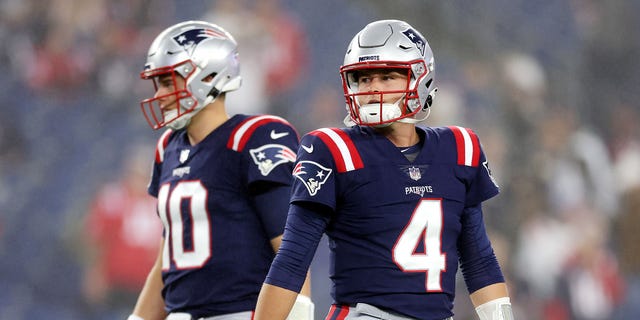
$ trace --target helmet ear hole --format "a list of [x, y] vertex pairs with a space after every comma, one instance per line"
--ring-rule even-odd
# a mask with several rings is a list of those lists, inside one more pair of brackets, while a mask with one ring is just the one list
[[434, 88], [428, 95], [425, 101], [425, 105], [423, 108], [423, 110], [425, 110], [430, 107], [433, 103], [433, 100], [436, 93], [438, 89], [436, 88]]
[[423, 110], [425, 110], [431, 106], [433, 101], [433, 97], [430, 95], [428, 95], [426, 99], [425, 104], [423, 107]]
[[210, 83], [217, 75], [217, 73], [213, 72], [215, 73], [212, 73], [203, 78], [201, 81], [205, 83]]

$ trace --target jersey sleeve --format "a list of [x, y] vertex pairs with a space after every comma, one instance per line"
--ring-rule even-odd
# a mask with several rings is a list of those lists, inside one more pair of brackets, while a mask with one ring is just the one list
[[504, 277], [492, 247], [484, 224], [482, 208], [480, 204], [466, 207], [463, 214], [461, 223], [462, 227], [459, 239], [457, 245], [460, 256], [460, 263], [461, 271], [470, 294], [479, 289], [488, 285], [500, 282], [504, 282]]
[[282, 118], [268, 115], [262, 115], [248, 118], [237, 126], [230, 138], [227, 147], [242, 154], [247, 164], [247, 183], [252, 184], [256, 182], [272, 182], [289, 185], [291, 181], [291, 175], [298, 145], [299, 137], [292, 125]]
[[489, 164], [484, 152], [479, 138], [472, 129], [460, 127], [452, 126], [448, 127], [453, 135], [455, 147], [455, 153], [454, 160], [460, 169], [459, 172], [467, 186], [467, 192], [465, 201], [466, 205], [475, 205], [480, 203], [493, 197], [499, 193], [499, 188], [489, 169]]
[[498, 185], [490, 170], [489, 163], [485, 155], [481, 146], [479, 149], [480, 150], [479, 165], [467, 196], [467, 203], [473, 205], [489, 199], [497, 195], [500, 190]]
[[328, 213], [324, 212], [327, 208], [322, 206], [315, 205], [305, 206], [298, 205], [294, 203], [290, 207], [281, 246], [272, 264], [269, 272], [265, 280], [266, 283], [299, 292], [304, 282], [307, 271], [312, 261], [320, 240], [329, 222]]
[[336, 175], [357, 169], [362, 168], [362, 161], [352, 141], [344, 131], [334, 128], [323, 128], [311, 132], [304, 136], [301, 142], [293, 174], [294, 178], [291, 201], [307, 201], [322, 204], [331, 208], [336, 209], [336, 198], [338, 200]]

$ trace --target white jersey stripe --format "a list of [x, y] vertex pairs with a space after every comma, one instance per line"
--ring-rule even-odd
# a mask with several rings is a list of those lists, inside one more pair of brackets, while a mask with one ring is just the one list
[[250, 120], [245, 122], [236, 132], [233, 139], [232, 149], [238, 151], [240, 143], [244, 135], [256, 122], [267, 119], [273, 119], [282, 121], [286, 122], [284, 119], [276, 116], [264, 115], [255, 117]]
[[464, 161], [466, 166], [472, 166], [473, 156], [473, 143], [469, 134], [466, 128], [458, 127], [457, 127], [460, 131], [462, 134], [464, 141], [464, 154], [465, 156]]
[[166, 130], [161, 136], [158, 140], [157, 145], [157, 150], [159, 158], [160, 163], [164, 161], [165, 141], [166, 143], [167, 136], [171, 134], [172, 130]]
[[341, 154], [345, 165], [346, 171], [350, 171], [355, 170], [355, 166], [353, 162], [352, 156], [346, 144], [342, 138], [336, 133], [332, 130], [327, 128], [322, 128], [317, 130], [324, 133], [334, 142]]

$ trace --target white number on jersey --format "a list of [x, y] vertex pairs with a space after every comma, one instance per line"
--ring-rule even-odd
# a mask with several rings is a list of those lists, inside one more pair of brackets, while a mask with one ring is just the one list
[[[166, 270], [170, 267], [170, 261], [174, 262], [177, 268], [197, 268], [202, 266], [211, 256], [210, 238], [211, 234], [209, 219], [206, 208], [207, 198], [207, 191], [200, 181], [182, 181], [177, 184], [170, 193], [170, 185], [166, 184], [160, 188], [158, 196], [158, 211], [166, 232], [165, 243], [163, 250], [162, 268]], [[189, 201], [189, 213], [191, 220], [191, 235], [185, 234], [181, 206], [183, 200]], [[185, 248], [184, 241], [187, 235], [193, 240], [192, 248]]]
[[[416, 207], [410, 220], [396, 242], [393, 251], [393, 257], [396, 264], [405, 272], [426, 272], [426, 290], [430, 292], [438, 292], [442, 291], [441, 284], [441, 273], [446, 270], [446, 255], [441, 252], [441, 238], [443, 218], [441, 199], [422, 199]], [[415, 250], [419, 246], [420, 241], [424, 241], [425, 253], [416, 253]]]

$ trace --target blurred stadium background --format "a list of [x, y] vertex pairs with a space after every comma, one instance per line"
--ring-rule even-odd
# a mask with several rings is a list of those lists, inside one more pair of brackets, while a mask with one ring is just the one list
[[[425, 1], [421, 0], [374, 1], [204, 0], [0, 0], [0, 229], [0, 319], [123, 319], [133, 306], [137, 282], [108, 293], [109, 282], [92, 272], [102, 248], [95, 230], [104, 227], [89, 217], [101, 192], [131, 175], [142, 153], [150, 163], [157, 133], [149, 129], [137, 103], [152, 94], [151, 84], [138, 80], [147, 48], [157, 32], [183, 19], [206, 19], [227, 28], [238, 39], [245, 87], [229, 98], [234, 112], [269, 112], [286, 117], [303, 133], [322, 126], [339, 126], [344, 115], [338, 71], [348, 42], [368, 21], [386, 18], [404, 19], [425, 34], [436, 56], [436, 79], [440, 89], [428, 125], [460, 125], [473, 128], [479, 135], [503, 193], [487, 203], [485, 214], [492, 240], [507, 276], [517, 319], [640, 319], [640, 102], [640, 1], [554, 0]], [[322, 318], [329, 306], [326, 243], [321, 244], [312, 268], [317, 320]], [[475, 319], [462, 282], [456, 300], [456, 319]], [[118, 197], [108, 192], [101, 204], [111, 211]], [[124, 257], [115, 264], [128, 263]]]

